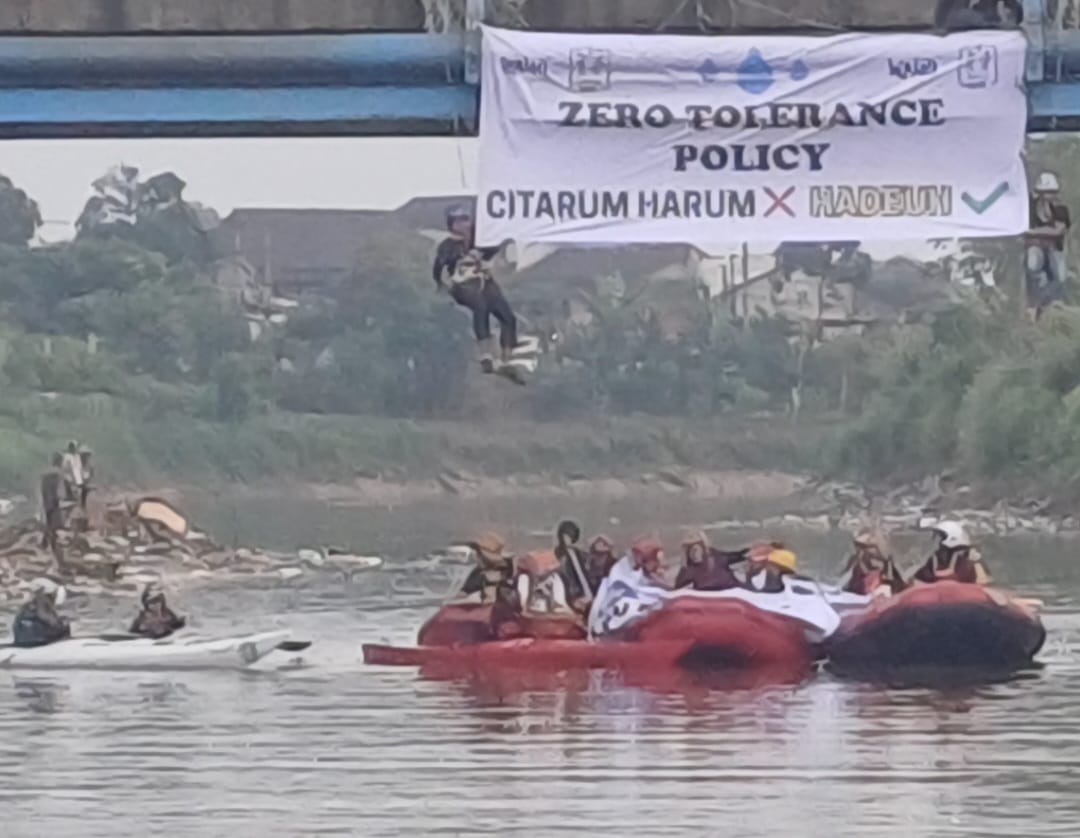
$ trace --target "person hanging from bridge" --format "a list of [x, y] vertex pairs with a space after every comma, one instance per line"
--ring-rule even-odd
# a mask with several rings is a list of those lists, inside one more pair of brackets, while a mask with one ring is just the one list
[[446, 209], [446, 222], [449, 235], [438, 246], [432, 269], [433, 278], [438, 289], [447, 292], [457, 304], [469, 310], [472, 314], [474, 335], [478, 345], [480, 365], [485, 373], [496, 372], [494, 346], [490, 321], [493, 316], [500, 324], [499, 341], [503, 365], [509, 361], [513, 350], [519, 346], [516, 316], [500, 287], [491, 274], [490, 263], [498, 254], [500, 247], [476, 248], [472, 213], [464, 205], [456, 204]]

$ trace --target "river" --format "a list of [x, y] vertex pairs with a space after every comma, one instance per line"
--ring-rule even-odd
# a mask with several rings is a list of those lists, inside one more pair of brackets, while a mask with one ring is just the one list
[[[283, 585], [185, 591], [175, 603], [204, 632], [286, 625], [315, 642], [303, 665], [215, 674], [0, 673], [0, 794], [5, 838], [161, 834], [173, 836], [446, 835], [701, 835], [881, 838], [923, 836], [1075, 836], [1080, 819], [1080, 730], [1073, 715], [1080, 690], [1080, 572], [1074, 542], [1012, 540], [985, 544], [988, 564], [1004, 586], [1044, 600], [1049, 638], [1039, 670], [1000, 684], [890, 689], [838, 680], [823, 673], [795, 685], [631, 685], [601, 674], [531, 688], [495, 683], [421, 681], [412, 670], [365, 668], [358, 647], [364, 641], [408, 642], [433, 607], [429, 597], [389, 594], [414, 557], [475, 527], [508, 520], [515, 544], [556, 522], [558, 508], [510, 501], [483, 507], [446, 503], [389, 510], [205, 498], [194, 500], [196, 519], [220, 536], [281, 549], [329, 542], [386, 556], [388, 569], [352, 580], [307, 576]], [[574, 510], [588, 527], [629, 536], [628, 520], [674, 538], [680, 525], [717, 520], [717, 511], [671, 498], [643, 510], [589, 503]], [[840, 536], [801, 534], [791, 538], [806, 569], [827, 576], [845, 547]], [[115, 628], [130, 617], [130, 600], [72, 601], [81, 631]]]

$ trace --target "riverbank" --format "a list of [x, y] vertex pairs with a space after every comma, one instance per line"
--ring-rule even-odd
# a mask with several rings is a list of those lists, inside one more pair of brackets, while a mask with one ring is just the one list
[[493, 418], [473, 422], [413, 421], [368, 417], [300, 415], [276, 412], [235, 424], [207, 422], [186, 417], [165, 417], [153, 422], [125, 411], [103, 414], [89, 412], [87, 403], [59, 400], [37, 415], [31, 429], [0, 416], [0, 485], [9, 493], [34, 494], [37, 479], [54, 449], [73, 436], [93, 447], [101, 483], [127, 489], [158, 485], [231, 486], [249, 484], [283, 486], [304, 483], [348, 484], [357, 479], [403, 482], [432, 479], [456, 471], [488, 477], [539, 475], [564, 479], [610, 477], [629, 480], [647, 471], [670, 468], [813, 471], [813, 455], [824, 429], [811, 423], [797, 427], [782, 417], [677, 421], [645, 416], [570, 422], [538, 422]]

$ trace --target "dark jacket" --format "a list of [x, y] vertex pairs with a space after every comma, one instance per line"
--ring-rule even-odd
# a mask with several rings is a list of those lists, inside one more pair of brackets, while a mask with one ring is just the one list
[[586, 557], [582, 550], [574, 544], [564, 547], [560, 545], [555, 548], [554, 552], [559, 561], [559, 572], [564, 584], [567, 600], [571, 604], [583, 599], [592, 599], [597, 590], [585, 590], [580, 576], [574, 565], [575, 560], [583, 576], [586, 574]]
[[39, 593], [21, 607], [16, 615], [13, 626], [14, 645], [21, 647], [32, 647], [45, 645], [70, 637], [70, 623], [57, 612], [52, 598], [45, 594]]
[[675, 588], [691, 587], [696, 590], [707, 591], [720, 591], [744, 587], [743, 582], [737, 577], [732, 569], [732, 565], [747, 560], [747, 551], [724, 551], [710, 547], [704, 560], [696, 564], [686, 563], [678, 572]]
[[618, 559], [611, 553], [590, 553], [585, 560], [584, 572], [592, 590], [595, 595], [604, 579], [609, 575]]
[[186, 619], [177, 615], [169, 609], [167, 605], [163, 605], [159, 611], [149, 607], [144, 608], [135, 619], [130, 629], [130, 633], [156, 639], [161, 639], [186, 626]]
[[460, 593], [465, 596], [480, 592], [482, 603], [493, 603], [506, 591], [515, 592], [514, 583], [514, 568], [512, 562], [508, 561], [499, 566], [479, 565], [472, 570], [466, 579]]
[[489, 261], [495, 258], [499, 251], [499, 247], [476, 248], [472, 242], [457, 236], [450, 236], [440, 243], [437, 249], [432, 269], [432, 275], [436, 286], [443, 287], [446, 273], [453, 275], [462, 259], [472, 250], [476, 250], [482, 261]]

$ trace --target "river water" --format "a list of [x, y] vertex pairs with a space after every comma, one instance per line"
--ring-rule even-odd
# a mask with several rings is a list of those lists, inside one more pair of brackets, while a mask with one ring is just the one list
[[[180, 836], [437, 835], [850, 836], [856, 838], [931, 836], [1076, 836], [1080, 826], [1080, 735], [1075, 708], [1080, 689], [1080, 571], [1073, 544], [1063, 542], [989, 542], [985, 553], [1002, 586], [1044, 599], [1049, 638], [1039, 670], [1003, 683], [894, 689], [841, 681], [822, 673], [797, 684], [628, 684], [598, 673], [552, 685], [425, 681], [408, 669], [366, 668], [359, 649], [361, 641], [408, 643], [435, 603], [415, 587], [428, 575], [409, 558], [475, 527], [502, 520], [519, 545], [556, 520], [560, 511], [541, 504], [438, 504], [390, 511], [262, 502], [202, 502], [197, 518], [218, 534], [281, 548], [329, 542], [386, 556], [389, 569], [350, 580], [307, 576], [286, 584], [183, 592], [176, 604], [207, 632], [287, 625], [315, 642], [302, 666], [261, 664], [258, 671], [208, 674], [0, 673], [0, 807], [4, 838], [157, 834]], [[674, 500], [635, 510], [604, 503], [574, 509], [590, 526], [629, 536], [626, 520], [673, 537], [679, 525], [717, 520], [716, 511]], [[826, 577], [845, 547], [839, 536], [793, 536], [805, 568]], [[114, 628], [129, 619], [131, 601], [72, 602], [81, 631]]]

